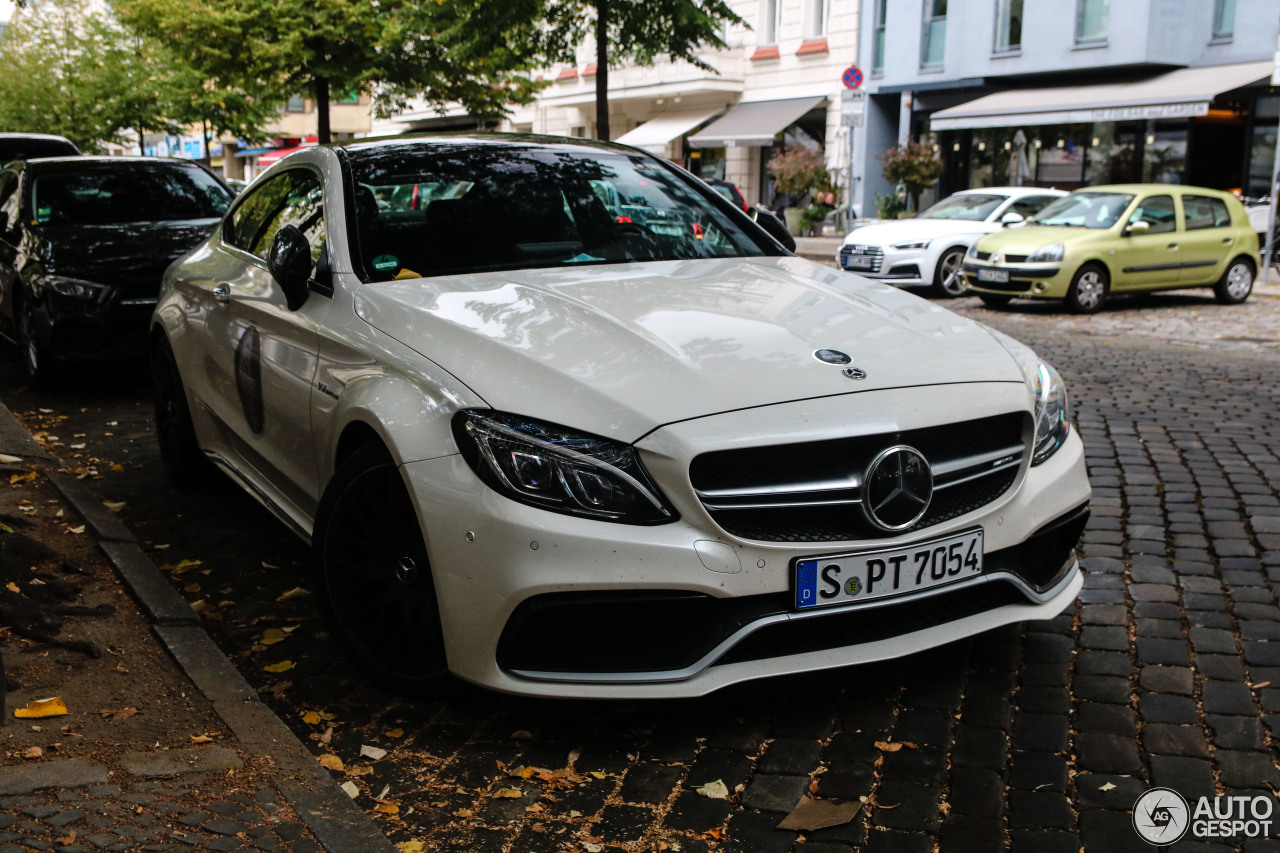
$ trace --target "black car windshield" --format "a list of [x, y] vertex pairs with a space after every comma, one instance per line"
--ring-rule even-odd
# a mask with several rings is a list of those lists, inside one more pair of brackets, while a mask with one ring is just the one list
[[35, 169], [31, 200], [33, 219], [40, 225], [100, 225], [218, 218], [227, 210], [231, 200], [229, 191], [212, 176], [200, 168], [161, 162], [90, 162], [61, 164], [55, 169]]
[[938, 202], [919, 214], [916, 218], [983, 221], [1009, 196], [980, 193], [959, 193]]
[[348, 149], [354, 182], [357, 241], [355, 264], [373, 281], [495, 270], [644, 261], [759, 256], [766, 252], [754, 239], [679, 174], [648, 156], [588, 148], [461, 142]]
[[1103, 192], [1079, 191], [1058, 199], [1039, 211], [1029, 222], [1037, 225], [1079, 227], [1094, 229], [1106, 229], [1114, 225], [1128, 207], [1134, 196], [1130, 194]]
[[15, 160], [26, 160], [35, 158], [69, 156], [74, 156], [80, 153], [74, 145], [68, 141], [55, 138], [36, 137], [32, 138], [10, 137], [0, 137], [0, 165]]

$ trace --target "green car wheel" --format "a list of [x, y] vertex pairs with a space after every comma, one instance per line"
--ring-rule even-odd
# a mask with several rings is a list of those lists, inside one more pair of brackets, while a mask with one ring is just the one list
[[1222, 304], [1237, 304], [1245, 302], [1251, 293], [1254, 281], [1254, 267], [1246, 258], [1236, 258], [1228, 267], [1223, 276], [1214, 287], [1215, 295], [1218, 302]]
[[1106, 270], [1098, 264], [1085, 264], [1076, 274], [1068, 290], [1065, 301], [1070, 311], [1081, 314], [1091, 314], [1097, 312], [1105, 303], [1109, 288], [1109, 280]]

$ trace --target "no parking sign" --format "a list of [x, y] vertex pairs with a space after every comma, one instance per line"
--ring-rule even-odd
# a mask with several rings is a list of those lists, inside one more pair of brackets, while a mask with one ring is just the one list
[[856, 66], [851, 66], [843, 72], [842, 79], [843, 85], [849, 89], [857, 89], [862, 85], [864, 77], [861, 69]]

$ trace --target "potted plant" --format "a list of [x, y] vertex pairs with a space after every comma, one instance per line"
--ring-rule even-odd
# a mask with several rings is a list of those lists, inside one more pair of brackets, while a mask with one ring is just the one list
[[[788, 229], [792, 234], [798, 236], [812, 227], [811, 216], [804, 206], [798, 203], [811, 194], [830, 190], [831, 182], [821, 151], [797, 147], [781, 151], [769, 160], [767, 166], [775, 180], [775, 188], [778, 194], [787, 196], [790, 204], [783, 210]], [[807, 218], [811, 221], [802, 224]]]
[[892, 183], [902, 185], [911, 201], [911, 210], [919, 211], [919, 195], [935, 182], [945, 169], [944, 164], [936, 158], [932, 146], [922, 142], [909, 142], [905, 145], [893, 147], [880, 157], [883, 164], [883, 177]]

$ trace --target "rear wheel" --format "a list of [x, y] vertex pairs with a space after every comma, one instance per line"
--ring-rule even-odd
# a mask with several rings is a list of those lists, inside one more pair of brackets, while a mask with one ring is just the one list
[[1105, 269], [1097, 264], [1086, 264], [1075, 274], [1064, 301], [1071, 312], [1081, 314], [1091, 314], [1097, 312], [1105, 303], [1109, 288], [1109, 278]]
[[171, 482], [182, 486], [193, 485], [203, 482], [211, 471], [211, 464], [200, 447], [196, 436], [184, 388], [171, 346], [167, 339], [161, 336], [153, 347], [150, 361], [156, 434], [159, 445], [162, 464]]
[[1238, 304], [1246, 301], [1251, 293], [1254, 282], [1254, 268], [1251, 262], [1244, 258], [1236, 258], [1228, 267], [1221, 278], [1214, 287], [1215, 297], [1220, 304]]
[[31, 386], [37, 390], [49, 390], [57, 385], [57, 367], [47, 346], [40, 342], [36, 324], [34, 302], [32, 297], [28, 296], [21, 299], [18, 306], [18, 348], [24, 375]]
[[313, 538], [313, 558], [322, 605], [335, 639], [362, 670], [395, 692], [419, 694], [444, 682], [448, 671], [435, 589], [427, 551], [416, 514], [399, 468], [382, 444], [368, 444], [354, 451], [340, 466], [326, 489], [319, 508]]
[[966, 249], [962, 247], [953, 247], [946, 250], [941, 256], [935, 269], [933, 284], [933, 291], [936, 296], [943, 298], [954, 298], [964, 295], [965, 287], [962, 272], [963, 261]]
[[996, 308], [1000, 308], [1008, 305], [1012, 298], [1011, 296], [981, 293], [983, 294], [978, 294], [980, 299], [986, 307]]

